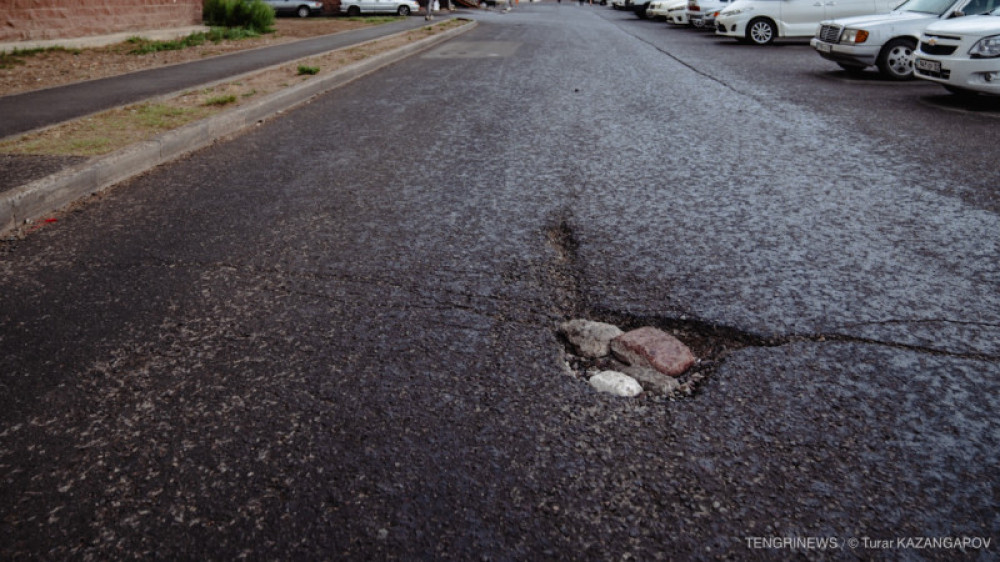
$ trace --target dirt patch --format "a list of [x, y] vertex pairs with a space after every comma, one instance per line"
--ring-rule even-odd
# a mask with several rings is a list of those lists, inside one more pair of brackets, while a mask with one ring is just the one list
[[135, 47], [128, 43], [121, 43], [100, 48], [73, 50], [51, 50], [18, 58], [17, 62], [0, 65], [0, 96], [122, 74], [221, 55], [243, 50], [285, 43], [301, 39], [377, 25], [402, 18], [347, 18], [320, 17], [307, 19], [291, 18], [276, 19], [275, 32], [256, 38], [222, 41], [174, 51], [163, 51], [141, 55], [128, 53]]
[[307, 58], [236, 80], [189, 91], [169, 99], [130, 105], [66, 123], [35, 133], [29, 133], [0, 143], [0, 154], [20, 155], [100, 156], [192, 122], [245, 104], [277, 91], [332, 72], [356, 62], [409, 44], [468, 22], [464, 20], [452, 19], [360, 45]]

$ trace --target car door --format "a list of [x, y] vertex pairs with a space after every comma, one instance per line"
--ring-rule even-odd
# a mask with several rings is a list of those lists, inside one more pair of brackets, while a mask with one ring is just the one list
[[266, 4], [273, 8], [276, 14], [280, 14], [284, 13], [284, 6], [287, 2], [287, 0], [265, 0]]
[[815, 32], [817, 24], [824, 19], [825, 11], [824, 3], [831, 0], [780, 0], [781, 19], [784, 29], [783, 36], [812, 36]]
[[[866, 15], [878, 13], [878, 4], [886, 4], [885, 0], [824, 0], [824, 7], [825, 11], [824, 18], [828, 20], [861, 15]], [[884, 11], [886, 12], [891, 11], [891, 6]]]

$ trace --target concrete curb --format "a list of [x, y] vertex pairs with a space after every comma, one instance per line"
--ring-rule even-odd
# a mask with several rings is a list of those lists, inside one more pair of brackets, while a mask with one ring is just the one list
[[[247, 105], [190, 124], [24, 185], [0, 194], [0, 233], [7, 233], [27, 221], [37, 219], [79, 199], [99, 192], [138, 174], [202, 148], [222, 138], [235, 134], [268, 118], [306, 102], [312, 98], [476, 28], [476, 21], [470, 21], [464, 25], [369, 58], [331, 73], [276, 92]], [[407, 30], [386, 38], [414, 31]], [[294, 60], [281, 64], [294, 64]]]

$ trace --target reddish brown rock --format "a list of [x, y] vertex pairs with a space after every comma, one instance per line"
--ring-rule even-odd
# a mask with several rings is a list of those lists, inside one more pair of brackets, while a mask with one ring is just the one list
[[663, 374], [676, 377], [683, 373], [695, 363], [695, 356], [688, 347], [675, 337], [658, 329], [650, 327], [643, 327], [626, 333], [613, 339], [610, 346], [612, 352], [620, 359], [632, 366], [647, 366]]

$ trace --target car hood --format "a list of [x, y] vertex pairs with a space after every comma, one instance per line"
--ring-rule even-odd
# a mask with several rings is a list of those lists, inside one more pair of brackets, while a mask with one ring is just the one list
[[922, 20], [931, 21], [936, 21], [939, 17], [930, 14], [905, 11], [907, 12], [891, 12], [887, 14], [869, 15], [850, 17], [833, 20], [822, 21], [820, 25], [839, 25], [856, 29], [859, 28], [869, 28], [881, 25], [890, 25]]
[[1000, 16], [985, 15], [974, 15], [933, 23], [925, 29], [925, 33], [969, 35], [975, 35], [982, 36], [1000, 34]]

